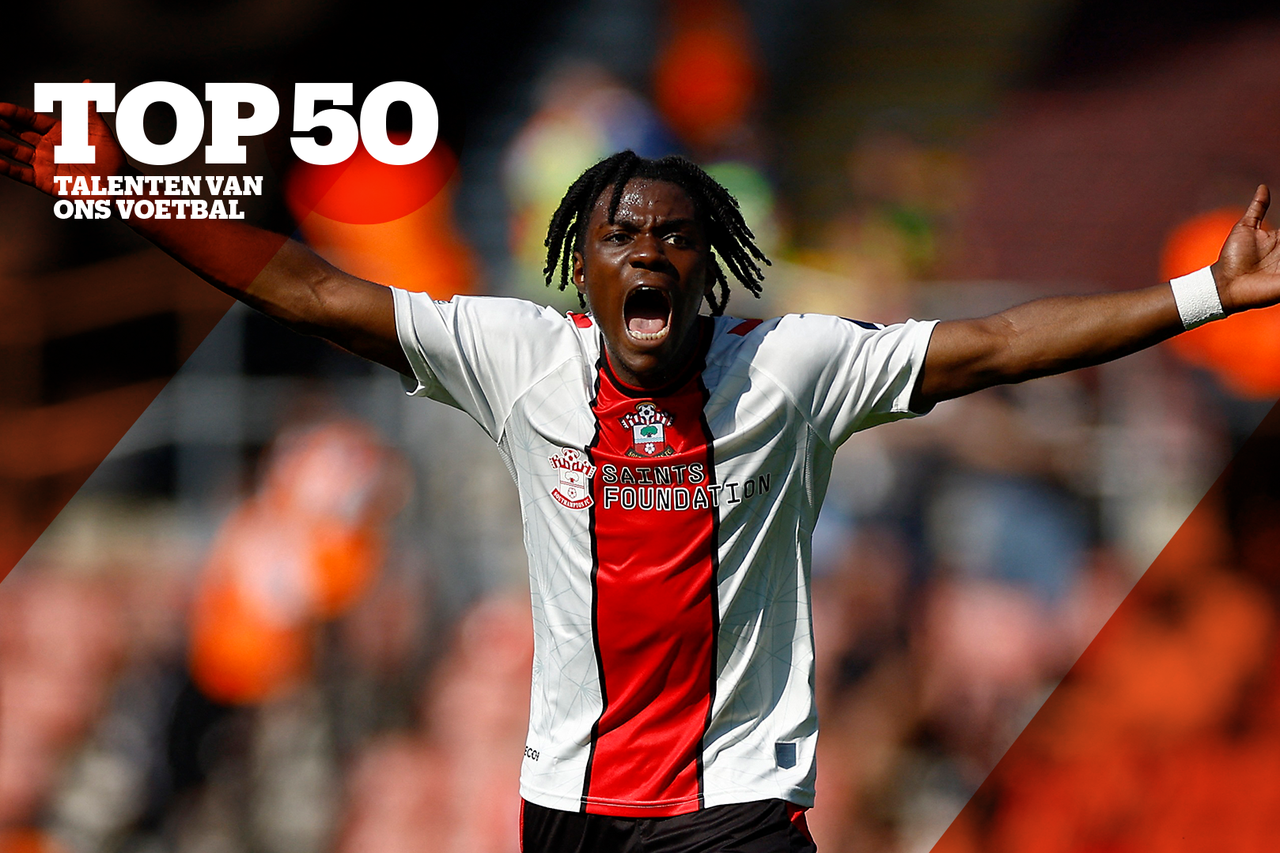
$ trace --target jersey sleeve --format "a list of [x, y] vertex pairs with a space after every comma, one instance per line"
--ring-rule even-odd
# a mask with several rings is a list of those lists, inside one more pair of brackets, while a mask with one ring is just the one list
[[910, 398], [920, 376], [935, 321], [912, 321], [886, 326], [824, 315], [787, 315], [768, 331], [760, 349], [769, 351], [763, 367], [784, 386], [823, 440], [835, 448], [849, 438], [855, 431], [924, 413], [910, 410]]
[[412, 382], [406, 378], [406, 391], [412, 396], [429, 397], [468, 413], [497, 442], [516, 401], [542, 374], [557, 350], [562, 349], [565, 321], [553, 312], [522, 300], [491, 297], [457, 297], [447, 302], [432, 300], [429, 295], [392, 288], [398, 338], [414, 374]]

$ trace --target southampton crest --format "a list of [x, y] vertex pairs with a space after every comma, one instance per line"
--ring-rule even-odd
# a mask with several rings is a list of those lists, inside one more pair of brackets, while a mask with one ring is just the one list
[[583, 452], [570, 448], [564, 448], [549, 458], [550, 465], [559, 472], [559, 483], [552, 491], [552, 497], [566, 507], [573, 509], [583, 509], [592, 505], [593, 501], [590, 491], [590, 481], [596, 469]]
[[673, 423], [674, 415], [660, 410], [651, 402], [636, 403], [636, 411], [628, 414], [619, 419], [623, 426], [631, 430], [632, 446], [626, 451], [626, 455], [637, 457], [655, 457], [671, 455], [675, 451], [665, 441], [665, 429]]

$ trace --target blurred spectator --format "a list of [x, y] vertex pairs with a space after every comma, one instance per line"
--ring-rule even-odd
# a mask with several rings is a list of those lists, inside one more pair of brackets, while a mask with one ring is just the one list
[[407, 484], [393, 456], [361, 424], [333, 422], [282, 436], [271, 456], [258, 492], [228, 520], [208, 562], [195, 600], [192, 625], [191, 660], [193, 677], [208, 697], [227, 703], [255, 703], [282, 693], [307, 676], [313, 625], [348, 610], [367, 589], [381, 568], [387, 525], [404, 503]]
[[519, 849], [519, 768], [528, 719], [530, 666], [532, 662], [532, 624], [527, 602], [508, 599], [494, 599], [477, 604], [459, 623], [452, 652], [442, 662], [425, 695], [423, 725], [416, 733], [390, 735], [370, 745], [361, 755], [350, 778], [349, 807], [338, 845], [339, 852], [392, 853], [421, 850], [487, 853], [516, 853]]
[[631, 148], [642, 156], [662, 156], [673, 147], [668, 134], [644, 99], [615, 79], [607, 70], [593, 64], [571, 63], [554, 68], [540, 81], [537, 91], [538, 108], [510, 142], [505, 155], [504, 180], [512, 212], [511, 251], [518, 262], [517, 280], [519, 296], [576, 309], [577, 293], [559, 297], [547, 287], [541, 273], [546, 261], [545, 230], [567, 187], [590, 165], [618, 150]]
[[29, 579], [11, 579], [0, 595], [0, 827], [33, 824], [39, 817], [57, 781], [62, 760], [91, 727], [104, 705], [112, 679], [128, 644], [118, 596], [105, 582], [44, 575]]

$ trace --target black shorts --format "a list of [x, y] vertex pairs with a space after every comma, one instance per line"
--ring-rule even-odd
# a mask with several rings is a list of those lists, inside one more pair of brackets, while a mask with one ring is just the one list
[[525, 853], [817, 853], [804, 820], [804, 810], [779, 799], [759, 802], [718, 806], [675, 817], [626, 818], [561, 811], [522, 801], [521, 824], [521, 850]]

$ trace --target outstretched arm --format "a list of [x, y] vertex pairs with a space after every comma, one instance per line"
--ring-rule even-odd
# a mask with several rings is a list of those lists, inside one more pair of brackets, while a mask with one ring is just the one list
[[[128, 225], [214, 286], [300, 332], [323, 337], [356, 354], [408, 375], [412, 372], [397, 339], [392, 298], [389, 288], [344, 273], [296, 242], [279, 235], [238, 222], [223, 220], [130, 219]], [[97, 111], [89, 105], [89, 141], [96, 150], [95, 164], [56, 164], [52, 148], [62, 140], [61, 122], [13, 104], [0, 103], [0, 129], [15, 139], [0, 138], [0, 173], [55, 196], [55, 177], [106, 177], [120, 173], [128, 166], [124, 153]]]
[[[994, 385], [1012, 383], [1105, 362], [1147, 347], [1173, 336], [1185, 329], [1169, 283], [1138, 290], [1108, 294], [1041, 299], [980, 319], [938, 323], [930, 342], [921, 379], [911, 402], [916, 412], [940, 401], [960, 396]], [[1210, 269], [1226, 314], [1280, 303], [1280, 233], [1261, 228], [1270, 199], [1266, 185], [1259, 186], [1250, 205], [1225, 242], [1218, 260]]]

